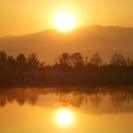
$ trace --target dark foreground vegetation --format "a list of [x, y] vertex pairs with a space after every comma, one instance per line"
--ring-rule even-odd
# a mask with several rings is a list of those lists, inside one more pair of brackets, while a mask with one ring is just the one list
[[118, 53], [114, 54], [111, 58], [107, 63], [104, 63], [99, 53], [94, 54], [91, 58], [85, 57], [84, 57], [79, 53], [75, 53], [71, 54], [67, 53], [64, 53], [60, 56], [56, 60], [55, 64], [51, 65], [47, 65], [43, 63], [40, 62], [36, 54], [31, 54], [27, 56], [23, 55], [25, 54], [20, 54], [16, 57], [11, 56], [7, 55], [4, 51], [0, 51], [0, 85], [1, 87], [28, 86], [118, 86], [128, 86], [133, 85], [133, 62], [132, 58], [128, 57], [124, 57], [124, 56]]

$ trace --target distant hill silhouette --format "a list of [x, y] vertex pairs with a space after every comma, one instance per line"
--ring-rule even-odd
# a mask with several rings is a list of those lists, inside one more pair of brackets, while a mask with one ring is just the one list
[[115, 52], [119, 52], [127, 56], [127, 55], [132, 57], [133, 53], [133, 28], [127, 28], [115, 26], [103, 26], [93, 25], [91, 26], [81, 27], [76, 29], [73, 31], [67, 33], [63, 33], [55, 30], [47, 30], [37, 33], [21, 36], [13, 36], [1, 37], [0, 40], [0, 50], [4, 50], [9, 54], [13, 54], [15, 55], [19, 53], [24, 53], [28, 54], [32, 52], [34, 52], [38, 55], [40, 59], [49, 63], [50, 63], [54, 62], [58, 55], [64, 52], [73, 52], [77, 51], [83, 54], [84, 55], [91, 55], [97, 51], [101, 53], [105, 59], [109, 57]]

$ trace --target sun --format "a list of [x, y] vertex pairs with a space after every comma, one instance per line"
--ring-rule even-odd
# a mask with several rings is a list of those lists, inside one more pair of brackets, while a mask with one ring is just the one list
[[76, 27], [76, 20], [73, 14], [72, 16], [72, 13], [66, 12], [65, 12], [61, 12], [56, 15], [54, 24], [56, 28], [57, 29], [61, 31], [66, 32], [71, 30], [74, 29], [75, 25]]
[[69, 109], [63, 108], [59, 110], [58, 110], [56, 115], [56, 119], [58, 123], [59, 124], [64, 127], [70, 125], [72, 123], [73, 119], [73, 114]]

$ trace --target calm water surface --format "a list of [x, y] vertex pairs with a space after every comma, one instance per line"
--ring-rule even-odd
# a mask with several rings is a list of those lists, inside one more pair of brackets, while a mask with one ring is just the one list
[[[133, 87], [117, 88], [79, 88], [73, 87], [67, 88], [63, 88], [27, 88], [5, 89], [0, 89], [0, 133], [133, 133]], [[65, 126], [58, 122], [57, 118], [57, 114], [59, 110], [64, 109], [62, 108], [68, 109], [71, 113], [72, 117], [72, 122]]]

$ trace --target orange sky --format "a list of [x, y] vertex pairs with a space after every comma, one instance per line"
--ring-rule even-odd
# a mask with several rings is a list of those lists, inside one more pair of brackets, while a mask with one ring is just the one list
[[77, 20], [77, 26], [81, 26], [95, 24], [106, 25], [110, 25], [129, 26], [133, 27], [133, 0], [66, 0], [68, 1], [60, 0], [0, 0], [0, 36], [12, 34], [13, 35], [18, 35], [25, 34], [33, 32], [37, 32], [43, 30], [51, 28], [54, 28], [54, 18], [56, 14], [56, 13], [60, 12], [64, 10], [71, 12], [76, 16]]

